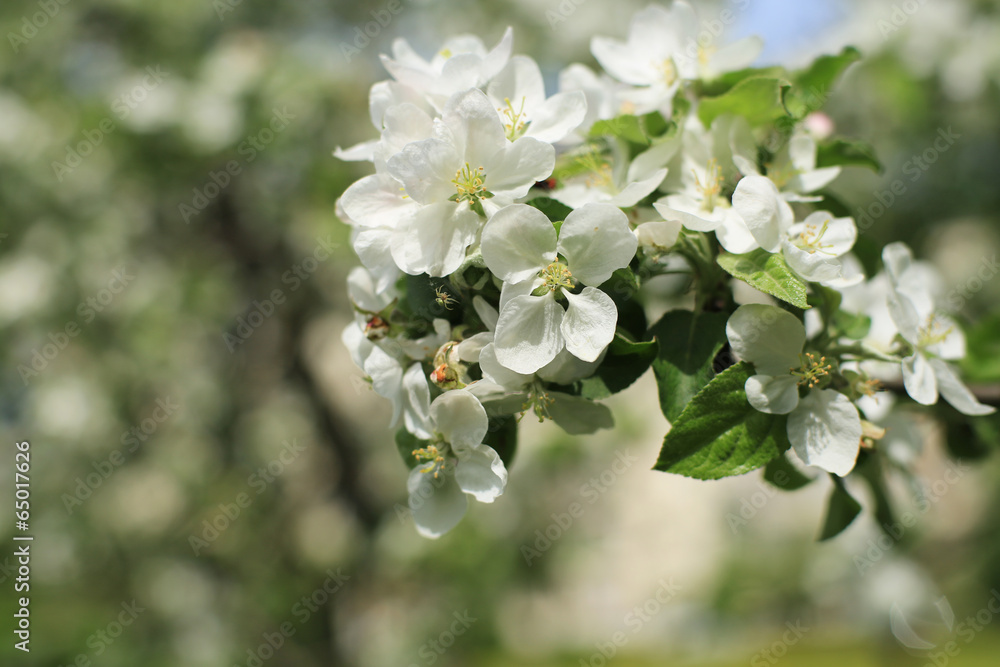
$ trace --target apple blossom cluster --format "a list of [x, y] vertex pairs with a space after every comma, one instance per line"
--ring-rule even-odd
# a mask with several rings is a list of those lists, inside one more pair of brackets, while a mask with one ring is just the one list
[[[397, 446], [409, 466], [409, 506], [419, 533], [438, 538], [459, 523], [471, 498], [489, 504], [504, 492], [519, 421], [527, 412], [577, 435], [613, 427], [611, 411], [599, 401], [627, 387], [652, 366], [664, 414], [672, 424], [655, 469], [706, 479], [742, 474], [763, 466], [814, 467], [838, 477], [848, 476], [864, 457], [878, 456], [886, 431], [875, 420], [893, 382], [919, 404], [932, 405], [940, 396], [967, 416], [992, 413], [963, 385], [952, 362], [965, 356], [960, 326], [935, 305], [932, 272], [899, 243], [884, 248], [883, 271], [869, 281], [852, 251], [859, 231], [844, 207], [824, 190], [847, 165], [878, 165], [862, 143], [833, 137], [831, 120], [818, 111], [839, 73], [859, 57], [852, 48], [800, 71], [750, 68], [763, 46], [755, 37], [720, 46], [707, 42], [691, 5], [679, 0], [668, 6], [652, 5], [634, 15], [626, 40], [594, 36], [590, 50], [603, 72], [575, 63], [559, 73], [557, 91], [549, 95], [539, 64], [525, 55], [512, 55], [513, 33], [509, 27], [492, 49], [472, 35], [450, 38], [428, 61], [399, 38], [382, 61], [391, 78], [370, 88], [370, 114], [379, 137], [334, 153], [343, 160], [372, 162], [375, 172], [350, 185], [338, 202], [338, 216], [352, 227], [352, 243], [362, 265], [349, 272], [348, 291], [356, 315], [342, 338], [375, 392], [392, 403]], [[670, 310], [651, 326], [646, 318], [666, 289]]]

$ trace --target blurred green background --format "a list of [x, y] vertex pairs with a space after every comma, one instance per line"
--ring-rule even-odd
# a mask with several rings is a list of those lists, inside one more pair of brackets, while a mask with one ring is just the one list
[[[386, 2], [222, 0], [42, 0], [0, 6], [0, 210], [1, 498], [13, 498], [14, 441], [32, 445], [32, 652], [13, 649], [13, 520], [5, 510], [0, 533], [4, 665], [192, 666], [655, 665], [994, 665], [1000, 646], [1000, 625], [982, 613], [1000, 585], [996, 422], [947, 429], [921, 412], [908, 419], [927, 444], [916, 465], [934, 498], [916, 509], [902, 483], [895, 488], [897, 505], [920, 517], [901, 543], [885, 550], [869, 513], [832, 543], [815, 543], [829, 485], [824, 479], [793, 495], [770, 490], [758, 475], [707, 484], [649, 471], [666, 428], [650, 376], [611, 402], [619, 425], [611, 432], [576, 439], [526, 418], [507, 493], [493, 506], [475, 505], [458, 528], [438, 542], [419, 539], [405, 513], [405, 468], [393, 446], [388, 404], [370, 391], [339, 341], [351, 314], [343, 282], [355, 261], [334, 201], [371, 166], [338, 162], [330, 153], [375, 135], [366, 111], [368, 86], [385, 77], [377, 56], [402, 35], [428, 56], [449, 34], [472, 32], [493, 45], [508, 24], [515, 27], [515, 51], [536, 57], [554, 86], [559, 69], [575, 61], [594, 65], [587, 48], [594, 33], [622, 37], [638, 1], [408, 0], [385, 27], [375, 23]], [[839, 132], [874, 143], [887, 168], [882, 175], [849, 168], [834, 188], [854, 211], [884, 204], [856, 248], [871, 269], [884, 243], [903, 239], [938, 267], [974, 349], [968, 377], [988, 392], [1000, 381], [1000, 281], [977, 279], [1000, 247], [1000, 10], [995, 2], [742, 1], [695, 4], [706, 21], [728, 7], [739, 18], [731, 34], [760, 33], [770, 44], [760, 62], [796, 65], [854, 43], [867, 59], [849, 72], [828, 103]], [[949, 127], [958, 138], [925, 169], [913, 165]], [[944, 485], [947, 451], [975, 461]], [[583, 516], [566, 521], [573, 502], [584, 504]], [[886, 203], [894, 181], [905, 190]]]

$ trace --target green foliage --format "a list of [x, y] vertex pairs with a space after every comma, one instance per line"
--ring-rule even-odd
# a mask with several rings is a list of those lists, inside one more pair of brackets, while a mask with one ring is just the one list
[[536, 208], [543, 213], [554, 223], [564, 220], [568, 216], [572, 209], [557, 200], [547, 196], [538, 196], [526, 203]]
[[438, 302], [438, 294], [444, 292], [454, 296], [454, 291], [448, 284], [448, 280], [444, 278], [432, 278], [425, 274], [414, 276], [405, 274], [401, 281], [405, 289], [405, 300], [406, 310], [415, 317], [429, 322], [436, 318], [445, 318], [456, 324], [460, 321], [462, 309], [458, 308], [449, 309]]
[[762, 68], [750, 68], [724, 73], [709, 81], [698, 82], [698, 91], [701, 97], [719, 97], [743, 81], [752, 78], [768, 78], [786, 80], [790, 78], [788, 72], [785, 68], [778, 66]]
[[507, 468], [511, 466], [518, 444], [518, 422], [516, 416], [509, 415], [490, 419], [488, 432], [484, 440], [484, 444], [488, 445], [496, 451]]
[[741, 81], [723, 95], [703, 99], [698, 109], [698, 118], [708, 128], [716, 118], [725, 114], [742, 115], [753, 127], [773, 122], [787, 114], [782, 102], [782, 94], [791, 84], [783, 78], [763, 77], [753, 77]]
[[962, 362], [962, 372], [969, 381], [983, 383], [1000, 382], [1000, 320], [1000, 313], [994, 313], [985, 317], [973, 327], [967, 331], [967, 353]]
[[579, 381], [568, 387], [554, 386], [554, 390], [577, 395], [593, 400], [606, 398], [629, 387], [647, 370], [656, 356], [658, 347], [655, 341], [638, 342], [632, 339], [629, 333], [619, 328], [600, 366], [593, 376]]
[[853, 47], [847, 47], [839, 54], [818, 57], [808, 68], [793, 74], [793, 84], [785, 93], [784, 104], [789, 114], [798, 120], [823, 107], [835, 82], [847, 67], [861, 58], [860, 52]]
[[743, 361], [719, 374], [694, 397], [675, 422], [665, 438], [655, 469], [701, 479], [714, 479], [743, 474], [762, 466], [781, 455], [789, 446], [786, 433], [787, 417], [757, 412], [747, 401], [744, 384], [753, 373], [752, 367]]
[[842, 310], [837, 310], [833, 317], [833, 327], [843, 336], [856, 340], [861, 340], [867, 336], [871, 327], [871, 318], [865, 315], [852, 313]]
[[855, 469], [856, 474], [862, 478], [870, 488], [875, 505], [874, 510], [875, 518], [880, 528], [893, 539], [899, 539], [889, 530], [897, 524], [895, 513], [892, 507], [889, 491], [886, 486], [883, 461], [878, 451], [862, 450]]
[[716, 356], [727, 343], [725, 325], [728, 318], [728, 313], [715, 313], [675, 310], [665, 314], [648, 332], [647, 337], [656, 339], [659, 343], [659, 352], [652, 364], [658, 385], [661, 410], [668, 421], [673, 422], [679, 417], [689, 402], [714, 376], [713, 363]]
[[856, 166], [868, 168], [877, 173], [883, 173], [884, 167], [878, 159], [872, 146], [866, 142], [839, 138], [834, 138], [817, 144], [817, 168], [837, 166]]
[[395, 441], [397, 449], [408, 469], [411, 470], [420, 463], [413, 454], [413, 451], [421, 448], [425, 446], [426, 442], [419, 439], [408, 431], [405, 427], [400, 427], [396, 432], [395, 437]]
[[614, 118], [595, 122], [591, 128], [589, 136], [593, 138], [605, 136], [615, 136], [634, 144], [648, 145], [650, 140], [640, 118], [630, 114], [624, 114]]
[[786, 491], [794, 491], [802, 488], [812, 482], [814, 478], [808, 476], [799, 471], [788, 459], [786, 454], [774, 459], [767, 464], [764, 471], [764, 479], [777, 488]]
[[771, 254], [761, 248], [749, 253], [741, 255], [721, 254], [716, 261], [729, 274], [746, 282], [755, 288], [802, 309], [809, 308], [806, 285], [788, 266], [781, 254]]
[[831, 476], [834, 482], [834, 488], [829, 498], [826, 518], [819, 537], [819, 541], [824, 541], [836, 536], [848, 527], [860, 513], [862, 508], [859, 502], [848, 493], [840, 477]]

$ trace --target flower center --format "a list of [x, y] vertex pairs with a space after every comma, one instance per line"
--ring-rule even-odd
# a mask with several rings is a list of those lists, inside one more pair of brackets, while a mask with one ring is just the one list
[[521, 419], [529, 410], [534, 413], [540, 423], [548, 419], [552, 419], [548, 408], [555, 402], [536, 380], [532, 385], [528, 393], [527, 400], [522, 407]]
[[678, 79], [678, 71], [673, 58], [668, 58], [657, 64], [657, 69], [660, 71], [663, 83], [668, 87], [672, 86]]
[[764, 164], [766, 170], [767, 176], [780, 190], [784, 188], [792, 178], [799, 175], [800, 172], [790, 163], [785, 165], [780, 168], [771, 163]]
[[551, 292], [562, 288], [571, 289], [575, 286], [575, 282], [567, 265], [557, 261], [550, 264], [540, 273], [540, 277], [544, 280], [544, 288]]
[[505, 106], [498, 109], [506, 121], [503, 126], [506, 128], [506, 135], [508, 140], [513, 141], [523, 133], [528, 124], [523, 120], [525, 99], [526, 98], [522, 97], [519, 108], [515, 110], [509, 98], [504, 98]]
[[605, 161], [599, 158], [595, 152], [590, 152], [576, 158], [577, 164], [588, 172], [585, 182], [588, 187], [597, 188], [611, 188], [613, 185], [613, 179], [611, 166]]
[[467, 201], [474, 203], [485, 197], [485, 179], [484, 168], [481, 166], [473, 170], [467, 161], [462, 169], [457, 171], [452, 183], [456, 185], [457, 194], [454, 198], [455, 201]]
[[819, 384], [820, 378], [828, 375], [833, 366], [826, 363], [826, 359], [824, 355], [817, 359], [813, 353], [799, 354], [801, 366], [798, 368], [792, 367], [789, 372], [792, 375], [799, 378], [798, 385], [812, 388]]
[[815, 225], [806, 225], [805, 229], [799, 234], [796, 245], [811, 254], [818, 252], [830, 255], [834, 255], [826, 250], [832, 248], [834, 244], [824, 244], [821, 242], [823, 237], [828, 230], [830, 220], [828, 217], [818, 229]]
[[953, 328], [940, 320], [936, 314], [932, 314], [928, 319], [926, 324], [918, 330], [918, 347], [925, 347], [943, 342], [951, 333]]
[[445, 466], [447, 462], [446, 457], [450, 452], [450, 446], [444, 440], [440, 434], [435, 434], [435, 439], [425, 447], [412, 450], [412, 454], [417, 461], [425, 464], [421, 471], [424, 474], [433, 472], [434, 477], [438, 478], [441, 471]]
[[717, 50], [717, 47], [712, 44], [704, 45], [700, 43], [698, 44], [697, 55], [698, 61], [701, 66], [707, 66], [711, 58]]
[[722, 174], [722, 170], [715, 158], [711, 158], [706, 166], [704, 183], [700, 178], [697, 170], [692, 170], [695, 180], [695, 189], [701, 194], [702, 200], [702, 209], [708, 212], [712, 212], [717, 205], [722, 204], [718, 200], [721, 192], [723, 179]]

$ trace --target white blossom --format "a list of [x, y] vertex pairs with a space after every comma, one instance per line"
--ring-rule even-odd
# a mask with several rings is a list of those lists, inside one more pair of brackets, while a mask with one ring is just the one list
[[488, 432], [489, 424], [485, 409], [473, 395], [463, 389], [446, 392], [434, 400], [422, 425], [421, 439], [428, 441], [425, 446], [412, 452], [419, 464], [410, 472], [408, 480], [409, 504], [418, 532], [425, 537], [436, 538], [448, 532], [461, 520], [467, 508], [467, 494], [480, 502], [491, 503], [504, 492], [507, 480], [507, 471], [497, 452], [483, 442]]
[[[803, 353], [806, 337], [804, 325], [793, 315], [775, 306], [749, 303], [737, 309], [727, 323], [727, 336], [733, 350], [740, 358], [753, 364], [756, 372], [745, 384], [748, 401], [756, 410], [771, 414], [788, 414], [787, 434], [795, 452], [803, 462], [844, 477], [853, 469], [859, 450], [862, 432], [860, 416], [856, 408], [845, 395], [830, 389], [817, 389], [818, 382], [829, 373], [830, 366], [823, 357], [810, 353]], [[800, 399], [801, 387], [808, 389], [806, 395]]]
[[[490, 270], [504, 281], [500, 312], [495, 335], [496, 358], [508, 369], [525, 374], [534, 373], [553, 360], [563, 348], [584, 361], [594, 361], [613, 339], [617, 318], [617, 309], [611, 298], [596, 287], [609, 279], [615, 270], [627, 266], [637, 249], [637, 241], [624, 214], [612, 205], [589, 204], [570, 213], [558, 232], [543, 213], [527, 205], [513, 205], [496, 214], [483, 230], [482, 255]], [[587, 286], [578, 294], [571, 291], [579, 282]], [[568, 303], [566, 309], [556, 300], [559, 295]]]
[[960, 380], [957, 373], [947, 360], [957, 360], [965, 357], [965, 338], [958, 324], [949, 317], [934, 310], [932, 297], [913, 284], [907, 284], [904, 280], [912, 264], [912, 254], [906, 245], [898, 242], [887, 245], [883, 250], [883, 260], [891, 287], [888, 300], [889, 311], [902, 337], [912, 348], [912, 353], [902, 361], [903, 380], [906, 391], [918, 404], [931, 405], [937, 402], [939, 392], [954, 408], [967, 415], [985, 415], [995, 413], [995, 408], [982, 404]]

